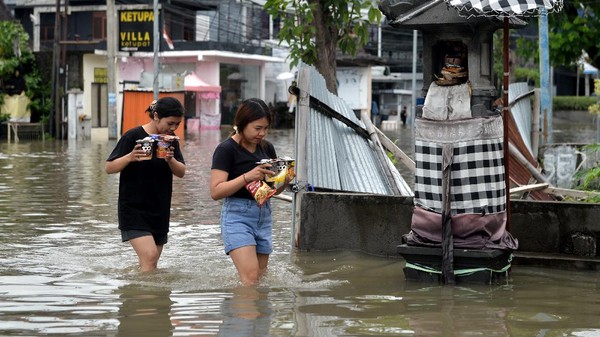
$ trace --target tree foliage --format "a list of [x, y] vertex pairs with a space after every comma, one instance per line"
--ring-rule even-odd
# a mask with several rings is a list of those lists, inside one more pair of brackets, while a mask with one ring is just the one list
[[28, 35], [20, 24], [10, 21], [0, 21], [0, 30], [3, 34], [0, 34], [0, 78], [5, 79], [13, 75], [20, 65], [21, 66], [32, 63], [34, 59], [34, 57], [29, 48], [28, 45], [29, 36]]
[[[29, 107], [32, 112], [44, 119], [49, 115], [53, 104], [51, 98], [51, 84], [49, 80], [41, 74], [37, 65], [35, 56], [29, 48], [29, 36], [24, 29], [21, 24], [13, 21], [0, 21], [0, 57], [0, 89], [3, 88], [3, 82], [13, 76], [17, 70], [21, 70], [24, 76], [26, 89], [25, 94], [30, 98], [31, 102]], [[4, 103], [4, 94], [0, 91], [0, 105]]]
[[566, 2], [562, 11], [549, 16], [550, 37], [550, 52], [552, 64], [557, 66], [564, 65], [574, 65], [582, 55], [582, 51], [587, 52], [590, 56], [590, 60], [592, 64], [600, 64], [600, 46], [597, 33], [600, 29], [600, 5], [597, 3], [578, 0]]
[[376, 5], [370, 0], [266, 0], [265, 9], [268, 13], [281, 20], [281, 25], [278, 37], [281, 45], [284, 41], [290, 49], [290, 63], [292, 67], [302, 62], [314, 66], [324, 77], [328, 88], [332, 93], [337, 93], [337, 88], [335, 80], [337, 51], [353, 56], [369, 41], [369, 27], [380, 22], [381, 14]]
[[[600, 3], [578, 0], [573, 1], [565, 1], [563, 9], [557, 13], [552, 13], [548, 15], [549, 34], [549, 43], [550, 63], [556, 67], [575, 67], [584, 50], [589, 56], [589, 62], [595, 65], [600, 65], [600, 45], [597, 34], [600, 29]], [[539, 57], [538, 48], [538, 39], [532, 39], [520, 38], [517, 42], [517, 50], [520, 56], [529, 59], [533, 59], [537, 61]], [[537, 25], [537, 20], [532, 20], [531, 24]]]

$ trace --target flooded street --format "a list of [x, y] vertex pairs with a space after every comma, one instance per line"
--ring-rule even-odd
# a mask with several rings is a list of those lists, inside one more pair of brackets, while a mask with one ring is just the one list
[[[349, 251], [323, 252], [296, 252], [291, 245], [291, 203], [273, 198], [274, 252], [271, 256], [268, 275], [257, 288], [239, 288], [235, 268], [223, 251], [219, 228], [220, 202], [210, 199], [208, 183], [212, 150], [227, 134], [222, 131], [203, 131], [186, 135], [183, 151], [187, 166], [185, 179], [175, 179], [170, 232], [157, 272], [141, 275], [137, 272], [137, 258], [129, 244], [120, 242], [117, 220], [118, 175], [106, 175], [103, 164], [116, 141], [26, 141], [0, 144], [0, 336], [489, 336], [600, 336], [600, 273], [513, 266], [507, 284], [445, 286], [404, 281], [402, 259], [382, 258]], [[294, 130], [272, 130], [269, 135], [280, 156], [294, 156]], [[412, 137], [407, 127], [390, 134], [390, 140], [400, 139], [401, 148], [412, 155]]]

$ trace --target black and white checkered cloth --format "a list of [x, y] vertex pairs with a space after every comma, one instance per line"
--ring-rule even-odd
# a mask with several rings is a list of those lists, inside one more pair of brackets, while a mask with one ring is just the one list
[[506, 208], [506, 202], [503, 157], [503, 143], [501, 119], [475, 119], [450, 123], [428, 122], [417, 119], [415, 123], [415, 161], [416, 165], [415, 182], [415, 204], [423, 208], [442, 214], [442, 184], [443, 174], [442, 165], [444, 144], [451, 144], [450, 189], [451, 199], [450, 210], [451, 215], [470, 213], [487, 214], [503, 212]]
[[500, 17], [527, 17], [540, 15], [542, 9], [545, 9], [546, 13], [557, 12], [561, 10], [563, 6], [563, 0], [445, 0], [448, 5], [457, 9], [460, 15], [468, 17], [473, 16]]

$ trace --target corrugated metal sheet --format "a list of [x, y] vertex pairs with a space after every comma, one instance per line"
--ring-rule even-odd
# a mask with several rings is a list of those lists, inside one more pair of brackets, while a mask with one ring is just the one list
[[[511, 110], [516, 126], [520, 134], [522, 139], [530, 154], [533, 154], [531, 138], [532, 120], [532, 111], [529, 97], [525, 97], [524, 99], [520, 99], [512, 105]], [[513, 83], [509, 85], [509, 102], [513, 102], [516, 98], [529, 92], [530, 90], [526, 82], [519, 82], [517, 83]]]
[[[353, 192], [358, 192], [387, 195], [397, 195], [394, 190], [400, 190], [400, 195], [412, 196], [413, 192], [397, 170], [392, 166], [393, 181], [389, 181], [384, 168], [387, 163], [382, 163], [377, 154], [375, 144], [340, 121], [330, 117], [313, 104], [310, 108], [306, 144], [296, 144], [304, 147], [306, 152], [307, 178], [307, 183], [318, 189]], [[318, 101], [320, 105], [325, 105], [357, 125], [364, 129], [365, 125], [361, 122], [352, 109], [339, 97], [330, 93], [326, 87], [324, 79], [314, 67], [302, 66], [310, 68], [308, 85], [297, 89], [308, 93], [312, 100]], [[310, 103], [300, 101], [299, 105]], [[399, 186], [394, 189], [392, 184]], [[307, 99], [300, 96], [300, 100]]]
[[[522, 99], [520, 103], [514, 104], [508, 117], [508, 122], [507, 120], [509, 140], [526, 159], [534, 167], [539, 171], [541, 171], [540, 163], [533, 156], [531, 146], [531, 141], [532, 115], [528, 97]], [[536, 182], [532, 174], [527, 167], [518, 160], [512, 153], [509, 157], [509, 176], [511, 183], [520, 186], [531, 184]], [[522, 84], [511, 84], [509, 87], [509, 102], [524, 94], [528, 91], [526, 83]], [[528, 199], [539, 200], [556, 200], [553, 196], [542, 191], [533, 191], [528, 194]]]

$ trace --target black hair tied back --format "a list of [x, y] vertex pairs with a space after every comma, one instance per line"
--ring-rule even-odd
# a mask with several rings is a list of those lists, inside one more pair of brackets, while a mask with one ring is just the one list
[[156, 108], [157, 100], [153, 100], [149, 106], [146, 111], [152, 113], [156, 111]]
[[163, 97], [158, 100], [154, 100], [150, 105], [146, 111], [148, 112], [151, 118], [153, 118], [153, 114], [156, 113], [158, 118], [171, 117], [171, 116], [180, 117], [184, 116], [184, 108], [180, 101], [173, 97]]

